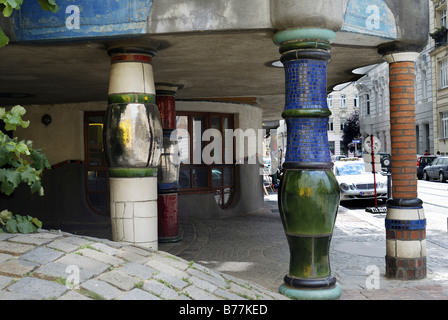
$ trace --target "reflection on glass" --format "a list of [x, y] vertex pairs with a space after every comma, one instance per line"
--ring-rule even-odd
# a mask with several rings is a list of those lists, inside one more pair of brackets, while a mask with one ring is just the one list
[[189, 188], [191, 187], [190, 182], [191, 181], [190, 176], [190, 170], [188, 169], [186, 170], [180, 170], [179, 179], [179, 188]]
[[230, 188], [225, 188], [223, 192], [223, 201], [222, 206], [224, 207], [228, 205], [230, 203], [232, 195], [232, 189]]
[[211, 120], [211, 128], [215, 128], [214, 129], [220, 130], [220, 118], [216, 117], [212, 117]]
[[202, 141], [203, 133], [203, 132], [205, 128], [204, 122], [204, 118], [202, 117], [193, 117], [193, 164], [201, 164], [202, 162], [202, 151], [204, 147], [204, 142]]
[[192, 175], [193, 181], [192, 179], [193, 185], [191, 185], [195, 188], [209, 187], [208, 186], [208, 180], [207, 169], [205, 168], [197, 168], [192, 170]]
[[221, 186], [222, 184], [222, 169], [214, 168], [212, 170], [212, 182], [214, 187]]
[[[224, 154], [224, 158], [223, 160], [225, 164], [233, 164], [233, 134], [229, 134], [229, 131], [225, 131], [232, 129], [232, 127], [231, 122], [229, 118], [223, 118], [223, 138]], [[233, 129], [231, 132], [233, 133]]]
[[221, 203], [222, 202], [221, 197], [221, 192], [222, 190], [220, 189], [219, 189], [215, 190], [215, 192], [214, 196], [216, 203], [220, 206], [222, 206]]
[[180, 163], [189, 164], [190, 162], [190, 136], [188, 132], [188, 117], [186, 116], [178, 116], [176, 117], [177, 127], [177, 135], [179, 154], [179, 159]]
[[89, 165], [103, 165], [103, 158], [104, 160], [103, 153], [104, 152], [103, 145], [103, 121], [102, 117], [90, 117], [88, 126], [89, 134], [88, 133], [89, 139], [88, 145], [89, 151]]
[[233, 185], [233, 168], [229, 167], [225, 168], [224, 169], [224, 185]]
[[215, 200], [220, 207], [223, 208], [227, 207], [231, 203], [233, 195], [233, 188], [225, 188], [223, 189], [219, 189], [215, 190], [214, 196]]

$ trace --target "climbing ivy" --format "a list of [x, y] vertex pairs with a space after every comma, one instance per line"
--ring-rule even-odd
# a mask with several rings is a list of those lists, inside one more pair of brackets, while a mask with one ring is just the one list
[[4, 210], [0, 212], [0, 234], [4, 231], [11, 233], [22, 233], [24, 234], [37, 232], [39, 228], [42, 228], [42, 223], [36, 218], [29, 216], [13, 215], [9, 210]]
[[[38, 193], [43, 196], [44, 191], [41, 182], [42, 171], [46, 168], [50, 169], [50, 165], [44, 153], [39, 149], [34, 149], [32, 140], [23, 140], [19, 141], [17, 137], [12, 138], [7, 134], [0, 130], [0, 191], [8, 196], [18, 187], [20, 183], [27, 183], [32, 193]], [[0, 108], [0, 119], [5, 123], [5, 131], [14, 131], [19, 127], [26, 128], [30, 125], [29, 121], [23, 121], [22, 117], [27, 111], [21, 106], [15, 106], [7, 112], [4, 108]]]
[[[23, 140], [19, 141], [17, 137], [13, 138], [8, 134], [17, 129], [17, 127], [27, 128], [31, 122], [22, 120], [22, 117], [27, 112], [22, 106], [17, 105], [7, 112], [5, 108], [0, 108], [0, 120], [4, 122], [3, 130], [0, 131], [0, 192], [9, 195], [22, 183], [28, 184], [32, 193], [38, 193], [43, 196], [44, 190], [41, 184], [41, 177], [44, 169], [49, 169], [50, 165], [45, 155], [38, 149], [34, 149], [32, 141], [28, 140]], [[12, 233], [31, 233], [35, 232], [42, 227], [42, 223], [36, 218], [29, 216], [13, 215], [9, 210], [4, 210], [0, 212], [0, 232], [6, 231]], [[7, 18], [10, 17], [14, 10], [19, 10], [24, 0], [0, 0], [0, 14]], [[37, 0], [43, 10], [55, 12], [58, 10], [55, 0]], [[9, 39], [0, 27], [0, 48], [5, 46], [9, 43]]]
[[[5, 17], [10, 17], [14, 10], [20, 10], [20, 6], [21, 6], [24, 0], [0, 0], [0, 10], [1, 14]], [[58, 7], [55, 0], [37, 0], [43, 10], [51, 11], [56, 13], [58, 11]], [[9, 42], [9, 39], [0, 27], [0, 47], [6, 46]]]

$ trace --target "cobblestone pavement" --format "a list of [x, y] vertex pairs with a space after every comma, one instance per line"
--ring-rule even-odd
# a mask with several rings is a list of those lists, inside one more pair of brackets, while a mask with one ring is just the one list
[[154, 251], [131, 245], [122, 244], [103, 239], [80, 236], [59, 232], [42, 231], [38, 233], [25, 235], [0, 233], [0, 300], [39, 300], [46, 299], [69, 300], [225, 300], [276, 300], [285, 298], [276, 292], [270, 292], [258, 285], [220, 273], [191, 261], [187, 261], [162, 251]]
[[[427, 262], [428, 274], [426, 279], [414, 281], [391, 280], [385, 277], [385, 214], [373, 214], [365, 212], [365, 208], [353, 208], [349, 210], [341, 206], [339, 210], [331, 246], [330, 257], [332, 271], [343, 291], [342, 300], [448, 300], [448, 252], [447, 213], [433, 206], [425, 205], [426, 217], [428, 221], [427, 234]], [[276, 194], [265, 198], [265, 211], [234, 218], [212, 219], [199, 219], [182, 221], [183, 239], [180, 243], [161, 246], [163, 250], [188, 260], [192, 260], [218, 271], [256, 283], [273, 291], [277, 291], [289, 269], [289, 250], [279, 215]]]
[[[28, 300], [43, 299], [76, 300], [92, 299], [125, 300], [287, 300], [277, 292], [289, 267], [289, 252], [274, 195], [266, 198], [265, 210], [235, 218], [185, 220], [181, 222], [182, 242], [159, 245], [159, 251], [153, 251], [104, 239], [75, 235], [58, 231], [46, 231], [27, 235], [0, 233], [0, 300]], [[436, 207], [427, 206], [425, 210], [428, 221], [427, 240], [428, 275], [426, 279], [406, 282], [384, 278], [385, 233], [384, 224], [385, 213], [373, 215], [360, 209], [350, 210], [340, 207], [331, 248], [331, 268], [343, 291], [342, 300], [448, 300], [448, 241], [446, 213], [437, 211]]]

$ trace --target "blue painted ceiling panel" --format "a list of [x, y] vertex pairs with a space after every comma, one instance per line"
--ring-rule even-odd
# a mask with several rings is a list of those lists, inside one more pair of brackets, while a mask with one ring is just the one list
[[397, 39], [397, 28], [395, 18], [392, 12], [383, 0], [350, 0], [348, 4], [344, 22], [342, 29], [344, 31], [370, 35], [381, 37], [387, 39]]
[[74, 39], [81, 40], [92, 40], [96, 38], [124, 38], [146, 33], [146, 23], [153, 0], [130, 0], [126, 1], [120, 0], [58, 0], [59, 11], [56, 13], [42, 10], [37, 1], [27, 1], [21, 6], [21, 10], [16, 12], [13, 17], [13, 20], [17, 41], [21, 42], [38, 41], [47, 41], [70, 40]]

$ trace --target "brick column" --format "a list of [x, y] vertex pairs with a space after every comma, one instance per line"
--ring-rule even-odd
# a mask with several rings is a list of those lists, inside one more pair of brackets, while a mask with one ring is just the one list
[[392, 163], [392, 197], [387, 204], [388, 210], [386, 220], [386, 276], [403, 280], [421, 279], [426, 277], [426, 221], [422, 201], [418, 199], [417, 188], [417, 180], [415, 168], [416, 156], [415, 105], [415, 91], [414, 86], [415, 82], [414, 63], [419, 53], [405, 52], [384, 55], [385, 60], [389, 63], [390, 83], [390, 108]]

